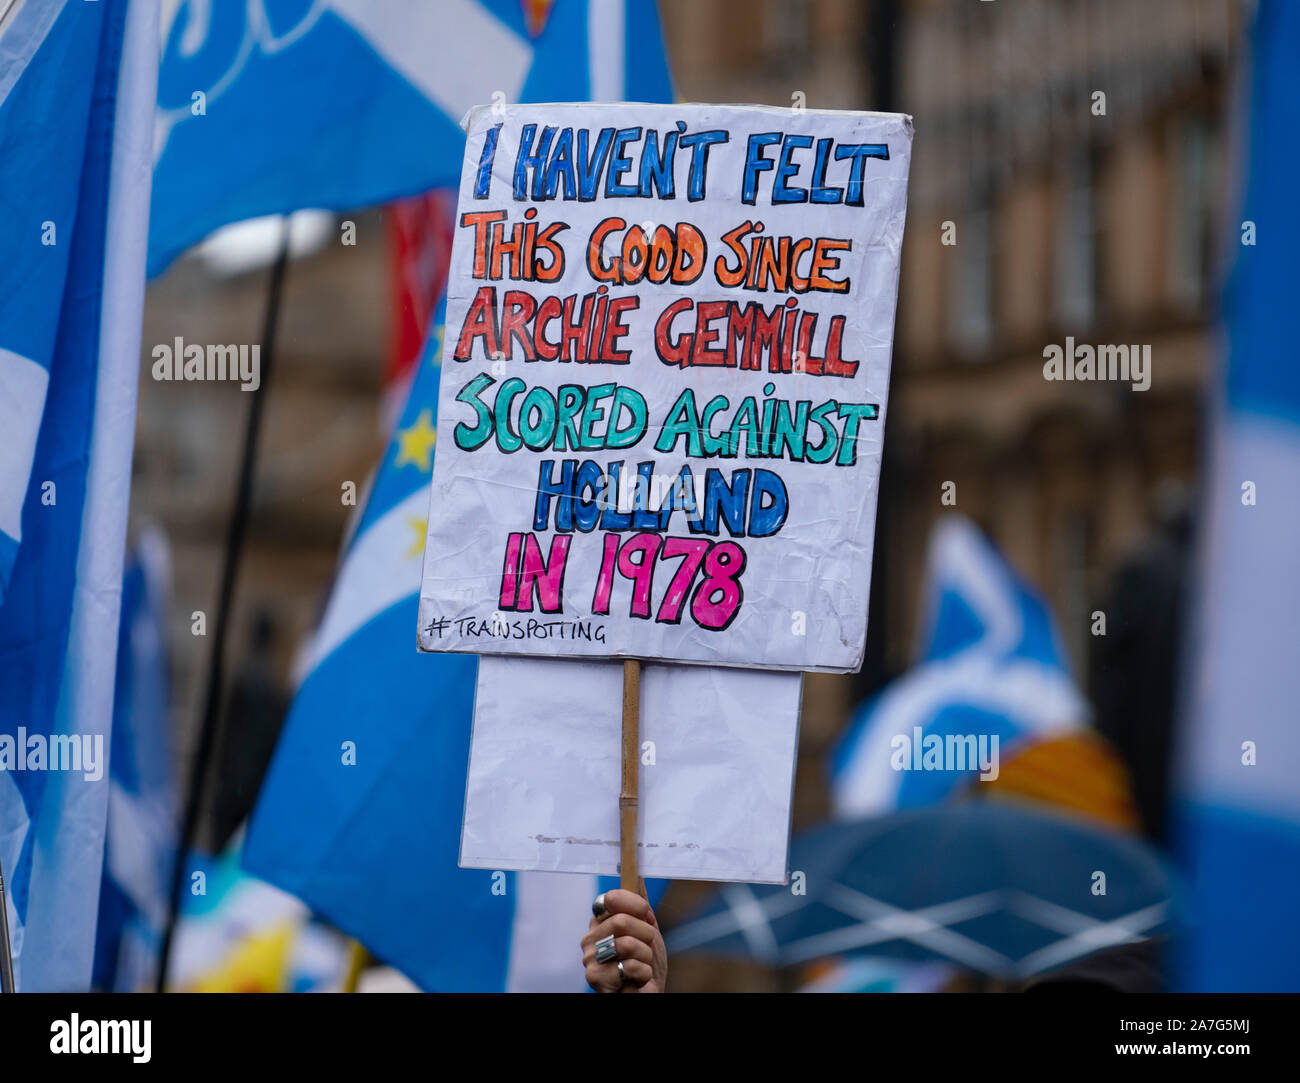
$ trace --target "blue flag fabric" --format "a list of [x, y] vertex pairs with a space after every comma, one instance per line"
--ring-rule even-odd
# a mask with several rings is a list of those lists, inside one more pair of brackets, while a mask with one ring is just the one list
[[[577, 944], [587, 925], [593, 895], [615, 884], [588, 876], [461, 869], [457, 864], [477, 662], [473, 657], [418, 654], [414, 642], [429, 486], [434, 455], [444, 299], [394, 435], [350, 540], [245, 841], [244, 864], [249, 871], [299, 897], [318, 913], [429, 991], [500, 991], [583, 989]], [[557, 0], [539, 37], [529, 40], [518, 0], [459, 0], [437, 5], [436, 26], [417, 19], [404, 27], [426, 58], [439, 57], [454, 70], [465, 56], [478, 70], [455, 105], [435, 110], [436, 95], [420, 103], [420, 126], [401, 129], [394, 118], [373, 109], [345, 115], [378, 126], [370, 144], [347, 144], [341, 169], [358, 156], [357, 146], [379, 144], [371, 190], [351, 189], [337, 199], [353, 205], [459, 180], [463, 150], [460, 107], [486, 101], [616, 99], [670, 101], [671, 92], [653, 0]], [[290, 136], [281, 130], [276, 158], [287, 164], [286, 202], [247, 204], [229, 217], [328, 203], [310, 191], [316, 179], [285, 147]], [[485, 16], [533, 51], [524, 76], [513, 66], [514, 44], [498, 55], [476, 36]], [[392, 142], [417, 155], [417, 169], [393, 160]], [[374, 9], [391, 15], [418, 5], [393, 0]], [[357, 5], [332, 3], [334, 15], [351, 17]]]
[[836, 814], [849, 819], [937, 803], [978, 775], [977, 769], [914, 770], [913, 749], [932, 736], [996, 734], [1001, 755], [1020, 742], [1070, 731], [1085, 723], [1089, 712], [1072, 679], [1048, 607], [969, 520], [954, 513], [941, 520], [930, 539], [919, 663], [859, 709], [835, 752], [832, 765], [832, 801]]
[[176, 5], [164, 34], [158, 105], [159, 143], [153, 190], [149, 274], [159, 274], [178, 254], [221, 225], [256, 216], [305, 208], [346, 209], [458, 184], [463, 143], [459, 122], [470, 106], [494, 103], [622, 99], [625, 85], [642, 101], [672, 100], [654, 0], [557, 0], [536, 37], [529, 33], [521, 0], [251, 0], [246, 3], [185, 2]]
[[434, 450], [444, 298], [405, 407], [341, 566], [324, 618], [311, 647], [310, 669], [293, 702], [245, 842], [244, 865], [249, 871], [297, 896], [330, 922], [429, 991], [492, 992], [531, 988], [579, 990], [583, 981], [576, 950], [597, 886], [595, 877], [504, 873], [457, 867], [477, 661], [473, 656], [418, 654], [414, 646], [419, 582]]
[[[0, 427], [5, 437], [0, 452], [0, 602], [5, 598], [27, 520], [38, 531], [51, 518], [25, 512], [42, 423], [49, 405], [48, 429], [63, 429], [45, 439], [67, 449], [71, 468], [63, 478], [45, 478], [64, 485], [66, 512], [79, 514], [78, 488], [89, 441], [89, 428], [74, 429], [78, 414], [86, 415], [94, 377], [93, 326], [62, 370], [54, 389], [50, 385], [65, 296], [71, 296], [79, 268], [71, 262], [94, 263], [88, 234], [78, 248], [73, 228], [83, 190], [87, 201], [105, 198], [105, 162], [86, 153], [95, 126], [105, 123], [102, 115], [91, 116], [92, 84], [71, 85], [70, 71], [93, 72], [100, 68], [103, 11], [64, 11], [65, 4], [23, 6], [3, 25], [0, 52], [6, 62], [0, 76], [0, 166], [5, 206], [2, 231], [5, 258], [0, 263]], [[57, 531], [64, 544], [55, 559], [68, 563], [79, 531]], [[42, 549], [47, 537], [30, 547]], [[42, 476], [49, 457], [42, 457]]]
[[0, 618], [0, 858], [3, 868], [19, 990], [82, 989], [89, 987], [104, 835], [118, 606], [129, 487], [144, 274], [150, 149], [157, 60], [157, 5], [124, 0], [53, 0], [10, 7], [0, 29], [0, 186], [6, 208], [0, 223]]
[[102, 885], [100, 892], [93, 987], [101, 991], [132, 992], [153, 988], [167, 912], [167, 892], [177, 833], [177, 809], [171, 746], [169, 657], [167, 649], [168, 555], [163, 534], [152, 529], [141, 536], [126, 566], [122, 593], [109, 774], [109, 797]]
[[1296, 615], [1300, 609], [1300, 374], [1292, 354], [1300, 329], [1294, 254], [1300, 247], [1300, 208], [1294, 195], [1300, 152], [1293, 134], [1300, 130], [1300, 6], [1283, 0], [1260, 0], [1252, 36], [1253, 69], [1238, 213], [1232, 216], [1231, 265], [1225, 293], [1226, 359], [1215, 388], [1199, 584], [1197, 634], [1185, 683], [1188, 707], [1174, 811], [1195, 921], [1183, 944], [1179, 982], [1185, 991], [1296, 992], [1300, 987], [1300, 794], [1295, 772], [1300, 759], [1300, 668], [1297, 664]]

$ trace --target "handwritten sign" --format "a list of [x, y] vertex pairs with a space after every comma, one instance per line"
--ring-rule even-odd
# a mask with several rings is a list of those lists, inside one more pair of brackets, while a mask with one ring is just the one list
[[698, 105], [585, 105], [498, 106], [471, 111], [451, 267], [435, 462], [417, 636], [421, 650], [582, 658], [638, 657], [717, 665], [840, 671], [857, 669], [863, 650], [911, 138], [911, 119], [897, 115]]

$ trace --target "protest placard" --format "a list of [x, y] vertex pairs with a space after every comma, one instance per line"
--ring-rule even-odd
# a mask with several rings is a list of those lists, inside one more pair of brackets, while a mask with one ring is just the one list
[[[772, 883], [785, 881], [802, 679], [797, 674], [647, 663], [642, 675], [640, 741], [636, 750], [641, 780], [638, 844], [640, 874], [653, 877]], [[460, 859], [462, 867], [616, 874], [619, 860], [620, 694], [623, 666], [616, 662], [578, 662], [485, 656], [480, 660]]]
[[438, 433], [419, 612], [418, 644], [424, 650], [578, 658], [643, 658], [727, 666], [851, 672], [862, 660], [912, 128], [901, 115], [709, 105], [585, 105], [489, 106], [471, 111], [450, 276]]

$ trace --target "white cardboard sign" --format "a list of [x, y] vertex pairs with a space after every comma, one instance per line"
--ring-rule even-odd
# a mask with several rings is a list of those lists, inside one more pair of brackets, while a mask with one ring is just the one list
[[[650, 663], [642, 667], [640, 748], [639, 869], [645, 877], [776, 883], [785, 881], [802, 678], [793, 674]], [[485, 658], [480, 660], [460, 859], [463, 867], [618, 874], [622, 663]]]
[[450, 275], [438, 428], [417, 636], [421, 650], [575, 658], [633, 657], [727, 666], [851, 672], [862, 658], [912, 129], [902, 115], [708, 105], [583, 104], [486, 107], [471, 111]]

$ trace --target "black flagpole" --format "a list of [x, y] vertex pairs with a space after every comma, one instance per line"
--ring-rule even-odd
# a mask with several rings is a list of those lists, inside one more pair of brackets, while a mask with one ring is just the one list
[[261, 421], [271, 372], [282, 292], [289, 258], [290, 215], [284, 215], [278, 256], [271, 270], [262, 336], [260, 386], [253, 394], [247, 418], [236, 496], [228, 525], [198, 743], [191, 764], [186, 807], [173, 866], [166, 926], [159, 956], [155, 991], [165, 992], [167, 972], [184, 879], [186, 858], [192, 849], [202, 808], [208, 766], [218, 734], [225, 647], [233, 593], [246, 532]]
[[0, 864], [0, 993], [12, 993], [16, 991], [13, 973], [10, 937], [7, 916], [7, 908], [3, 866]]

